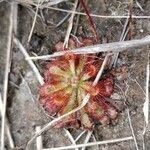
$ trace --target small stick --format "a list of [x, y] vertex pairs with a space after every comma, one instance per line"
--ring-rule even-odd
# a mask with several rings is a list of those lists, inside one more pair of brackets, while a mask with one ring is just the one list
[[80, 17], [80, 15], [77, 15], [76, 20], [74, 27], [73, 35], [76, 35], [78, 28], [79, 21]]
[[150, 64], [149, 57], [150, 56], [148, 52], [148, 58], [147, 67], [146, 71], [147, 69], [146, 78], [146, 89], [145, 96], [145, 100], [143, 108], [144, 117], [145, 121], [144, 126], [142, 138], [143, 142], [143, 150], [145, 150], [146, 149], [145, 144], [145, 139], [146, 131], [148, 127], [149, 123], [149, 104], [150, 100], [149, 96], [150, 98], [149, 93], [149, 89], [150, 75], [150, 67], [149, 62]]
[[[71, 52], [75, 54], [90, 54], [102, 52], [121, 52], [125, 50], [129, 50], [130, 49], [139, 47], [147, 45], [150, 45], [150, 36], [147, 36], [141, 39], [127, 41], [123, 41], [115, 42], [104, 44], [99, 44], [91, 46], [83, 47], [75, 49], [74, 48]], [[56, 52], [50, 55], [46, 55], [34, 57], [29, 57], [25, 59], [28, 59], [36, 60], [41, 59], [49, 59], [61, 56], [71, 51], [62, 51], [60, 52]]]
[[[69, 131], [66, 129], [63, 130], [67, 133], [66, 134], [72, 143], [72, 145], [76, 145], [76, 142]], [[75, 150], [80, 150], [77, 148], [75, 148]]]
[[[88, 131], [87, 135], [83, 144], [87, 144], [89, 141], [92, 135], [93, 131]], [[81, 150], [85, 150], [86, 147], [82, 147]]]
[[55, 28], [59, 27], [60, 25], [64, 23], [65, 20], [69, 17], [70, 13], [68, 13], [62, 20], [55, 25]]
[[146, 90], [145, 95], [146, 93], [145, 102], [143, 108], [144, 118], [145, 116], [145, 123], [147, 127], [149, 123], [149, 89], [150, 75], [150, 66], [149, 62], [150, 64], [149, 59], [149, 53], [148, 55], [148, 59], [146, 71], [147, 71], [146, 76]]
[[[7, 117], [6, 118], [5, 127], [6, 133], [9, 143], [11, 149], [13, 149], [15, 147], [14, 144], [14, 143], [10, 130]], [[0, 94], [0, 113], [2, 117], [3, 108], [3, 105], [1, 93]]]
[[[126, 29], [128, 24], [129, 18], [127, 18], [123, 28], [123, 30], [119, 41], [124, 41], [127, 35], [129, 30], [127, 29]], [[116, 67], [117, 62], [119, 54], [119, 52], [118, 52], [114, 54], [112, 62], [113, 66]]]
[[138, 143], [137, 145], [137, 140], [135, 136], [134, 131], [131, 120], [129, 108], [127, 108], [127, 112], [129, 124], [132, 134], [134, 141], [136, 149], [137, 150], [139, 150]]
[[76, 148], [87, 147], [98, 145], [110, 144], [115, 143], [126, 141], [133, 140], [133, 138], [131, 135], [130, 137], [126, 137], [122, 138], [109, 140], [103, 141], [92, 142], [84, 144], [79, 144], [75, 146], [72, 145], [63, 147], [50, 148], [44, 149], [42, 150], [67, 150]]
[[[131, 32], [132, 18], [132, 8], [133, 2], [134, 1], [130, 0], [129, 5], [129, 18], [127, 18], [123, 28], [123, 30], [119, 41], [124, 41], [127, 35], [128, 33], [130, 38], [132, 37], [131, 36]], [[116, 66], [119, 54], [119, 52], [117, 53], [115, 53], [112, 60], [111, 66], [112, 68], [112, 64], [115, 68]], [[128, 39], [130, 40], [132, 39]]]
[[85, 130], [83, 131], [79, 134], [75, 140], [76, 143], [82, 136], [86, 131]]
[[137, 80], [130, 77], [129, 78], [129, 79], [137, 84], [145, 96], [146, 96], [146, 94], [144, 90], [141, 86], [139, 82]]
[[[93, 141], [96, 142], [97, 142], [97, 141], [94, 135], [92, 133]], [[99, 146], [98, 145], [94, 145], [96, 146], [96, 149], [94, 150], [99, 150]]]
[[[37, 150], [42, 150], [43, 146], [42, 140], [42, 136], [40, 134], [40, 136], [36, 138], [36, 146]], [[36, 133], [40, 131], [41, 130], [41, 126], [36, 126]]]
[[129, 0], [129, 7], [128, 5], [129, 9], [129, 17], [128, 28], [129, 30], [128, 35], [128, 39], [131, 40], [132, 36], [132, 20], [133, 6], [133, 0]]
[[55, 5], [59, 4], [59, 3], [67, 1], [68, 0], [49, 0], [51, 1], [46, 3], [48, 4], [43, 4], [42, 7]]
[[[91, 17], [94, 17], [108, 19], [126, 19], [130, 17], [127, 15], [121, 15], [123, 16], [119, 15], [102, 15], [90, 14]], [[69, 13], [73, 13], [73, 11], [72, 10], [68, 10], [55, 7], [53, 7], [45, 6], [44, 8], [48, 8], [53, 10]], [[132, 18], [135, 19], [150, 19], [150, 16], [139, 16], [133, 15]], [[78, 12], [76, 10], [75, 14], [83, 15], [86, 16], [86, 13]], [[44, 7], [40, 7], [42, 10], [43, 8]]]
[[11, 48], [13, 32], [13, 19], [14, 7], [14, 3], [13, 1], [10, 5], [10, 15], [9, 20], [10, 22], [8, 34], [7, 51], [6, 49], [7, 54], [6, 59], [5, 74], [4, 79], [3, 96], [3, 109], [2, 114], [1, 129], [1, 150], [4, 150], [5, 143], [4, 139], [5, 135], [5, 122], [6, 114], [7, 98], [8, 82], [9, 73], [10, 71], [11, 61], [10, 56], [11, 58]]
[[92, 31], [94, 35], [96, 43], [99, 41], [99, 37], [98, 37], [96, 29], [95, 24], [93, 21], [92, 17], [90, 15], [86, 5], [84, 1], [85, 0], [80, 0], [80, 2], [86, 14], [88, 20], [92, 28], [90, 28]]
[[144, 11], [144, 10], [141, 5], [138, 1], [139, 0], [135, 0], [137, 5], [140, 9], [143, 13]]
[[17, 36], [17, 21], [18, 17], [17, 19], [18, 15], [18, 5], [15, 1], [14, 3], [14, 8], [13, 21], [13, 28], [15, 36]]
[[[26, 8], [28, 9], [30, 15], [32, 15], [33, 14], [34, 16], [36, 13], [37, 12], [32, 9], [34, 8], [29, 7]], [[38, 13], [37, 16], [37, 17], [43, 21], [42, 18], [43, 20], [42, 14], [41, 17]], [[30, 13], [33, 13], [31, 14]]]
[[[73, 21], [75, 14], [75, 13], [72, 13], [70, 19], [69, 18], [69, 23], [66, 34], [64, 42], [63, 47], [68, 48], [68, 43], [70, 35], [73, 25]], [[75, 12], [76, 9], [78, 4], [78, 0], [75, 0], [74, 6], [72, 10], [74, 12]]]
[[[41, 76], [37, 68], [33, 62], [32, 60], [27, 60], [28, 63], [33, 70], [35, 74], [37, 79], [42, 86], [44, 83], [43, 77]], [[17, 38], [13, 37], [15, 38], [13, 40], [17, 47], [18, 47], [25, 57], [25, 58], [29, 58], [30, 57], [26, 50]]]
[[36, 21], [39, 8], [40, 2], [40, 0], [38, 0], [38, 4], [36, 10], [36, 11], [32, 25], [30, 33], [28, 39], [28, 44], [30, 42], [34, 28]]
[[107, 64], [107, 62], [109, 58], [112, 54], [108, 54], [104, 57], [106, 58], [104, 59], [100, 69], [99, 72], [98, 72], [96, 77], [94, 81], [93, 82], [93, 86], [97, 86], [96, 85], [98, 82], [100, 78], [101, 77], [106, 64]]

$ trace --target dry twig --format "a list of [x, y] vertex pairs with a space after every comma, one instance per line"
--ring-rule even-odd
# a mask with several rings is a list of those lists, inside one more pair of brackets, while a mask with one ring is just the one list
[[[5, 127], [6, 133], [9, 143], [11, 149], [12, 149], [16, 146], [14, 146], [14, 142], [11, 134], [8, 121], [7, 116], [6, 118]], [[1, 93], [0, 94], [0, 111], [2, 117], [3, 108], [3, 105]]]
[[149, 121], [149, 89], [150, 75], [150, 66], [149, 62], [150, 64], [149, 59], [149, 54], [148, 56], [147, 68], [146, 72], [147, 70], [146, 77], [146, 90], [145, 95], [146, 93], [145, 102], [143, 107], [143, 111], [145, 119], [146, 127], [148, 125]]
[[8, 82], [8, 78], [10, 70], [11, 62], [10, 58], [11, 56], [11, 50], [13, 31], [13, 21], [14, 7], [14, 3], [12, 2], [10, 6], [10, 15], [9, 19], [10, 21], [8, 34], [7, 51], [6, 49], [7, 54], [6, 59], [5, 74], [4, 79], [3, 96], [3, 107], [2, 114], [1, 129], [1, 150], [4, 150], [5, 140], [4, 142], [5, 132], [5, 124], [6, 112], [7, 98]]
[[[72, 143], [72, 145], [76, 145], [76, 142], [69, 131], [65, 129], [63, 130], [67, 133], [66, 134]], [[75, 148], [75, 150], [80, 150], [77, 148]]]
[[[66, 34], [64, 42], [64, 45], [63, 45], [66, 49], [68, 47], [68, 43], [70, 35], [73, 25], [73, 21], [75, 14], [75, 13], [72, 13], [70, 19], [69, 18], [69, 23]], [[72, 10], [74, 12], [75, 12], [76, 9], [78, 4], [78, 0], [75, 0], [74, 6]]]
[[69, 16], [70, 14], [69, 12], [62, 20], [55, 25], [55, 28], [59, 27]]
[[[90, 54], [102, 52], [121, 52], [125, 50], [129, 50], [130, 49], [139, 47], [147, 45], [150, 45], [150, 36], [147, 36], [141, 39], [126, 41], [115, 42], [111, 43], [103, 44], [99, 44], [91, 46], [83, 47], [72, 50], [71, 52], [73, 53], [76, 54]], [[60, 52], [56, 52], [51, 55], [46, 55], [34, 57], [29, 57], [25, 59], [29, 59], [36, 60], [40, 59], [44, 59], [44, 60], [53, 58], [61, 56], [65, 54], [66, 53], [70, 52], [70, 51], [62, 51]]]
[[129, 108], [127, 108], [127, 112], [129, 124], [131, 131], [134, 141], [136, 149], [136, 150], [140, 150], [139, 149], [137, 142], [136, 136], [135, 136], [133, 127], [130, 114]]
[[129, 78], [129, 79], [137, 84], [142, 92], [143, 92], [144, 96], [146, 96], [146, 94], [144, 90], [141, 86], [139, 82], [137, 80], [130, 77]]
[[[127, 16], [116, 15], [118, 16], [114, 15], [102, 15], [90, 14], [91, 17], [94, 17], [108, 19], [125, 19], [129, 18], [128, 14]], [[46, 8], [47, 8], [58, 11], [69, 13], [73, 13], [73, 11], [72, 10], [68, 10], [55, 7], [52, 7], [46, 6], [44, 7], [40, 7], [41, 9]], [[135, 19], [150, 19], [150, 16], [139, 16], [133, 15], [132, 18]], [[86, 13], [78, 12], [76, 10], [75, 14], [82, 15], [86, 16]]]
[[131, 136], [129, 137], [128, 137], [116, 139], [103, 141], [91, 142], [84, 144], [79, 144], [75, 146], [71, 145], [72, 146], [59, 147], [55, 148], [51, 148], [43, 149], [44, 150], [67, 150], [76, 148], [87, 147], [98, 145], [102, 145], [107, 144], [116, 143], [126, 141], [133, 140], [133, 137]]
[[87, 132], [85, 130], [83, 131], [79, 134], [75, 140], [76, 143], [82, 136], [83, 135], [85, 135], [83, 134]]
[[[41, 85], [44, 83], [43, 78], [40, 74], [37, 68], [33, 62], [32, 60], [27, 60], [28, 63], [33, 70], [37, 79]], [[25, 58], [29, 58], [30, 57], [26, 50], [17, 38], [13, 37], [15, 38], [13, 40], [17, 47], [18, 47], [25, 57]]]
[[148, 56], [147, 68], [146, 77], [146, 88], [145, 97], [145, 101], [143, 107], [144, 118], [145, 120], [143, 132], [142, 138], [143, 140], [143, 150], [145, 150], [146, 149], [145, 144], [145, 138], [146, 132], [149, 122], [149, 101], [150, 103], [149, 94], [149, 89], [150, 75], [150, 66], [149, 62], [150, 64], [149, 59], [149, 53]]
[[[124, 41], [128, 33], [127, 25], [129, 20], [129, 18], [127, 18], [123, 28], [122, 34], [121, 34], [119, 42], [120, 41]], [[113, 57], [112, 64], [114, 67], [116, 66], [119, 54], [119, 52], [115, 53]]]
[[144, 12], [144, 10], [141, 5], [138, 1], [139, 0], [135, 0], [135, 1], [137, 5], [140, 9], [140, 10]]
[[38, 0], [38, 4], [36, 10], [36, 11], [32, 25], [30, 33], [28, 39], [28, 44], [30, 42], [34, 28], [36, 21], [39, 8], [40, 4], [40, 0]]
[[[98, 141], [96, 139], [93, 133], [92, 135], [93, 141], [96, 142]], [[94, 145], [96, 146], [95, 150], [99, 150], [99, 148], [98, 144]]]
[[[88, 131], [87, 135], [83, 144], [87, 144], [89, 141], [93, 132], [94, 131]], [[85, 150], [86, 147], [82, 147], [82, 149], [80, 150]]]
[[42, 7], [45, 7], [59, 4], [59, 3], [67, 1], [68, 0], [50, 0], [50, 3], [49, 1], [48, 3], [49, 0], [43, 0], [46, 1], [46, 4], [43, 4]]
[[[42, 150], [43, 146], [43, 142], [42, 144], [43, 140], [42, 142], [42, 136], [38, 136], [40, 137], [37, 137], [36, 142], [36, 146], [37, 150]], [[40, 131], [41, 127], [42, 126], [36, 126], [36, 133]]]

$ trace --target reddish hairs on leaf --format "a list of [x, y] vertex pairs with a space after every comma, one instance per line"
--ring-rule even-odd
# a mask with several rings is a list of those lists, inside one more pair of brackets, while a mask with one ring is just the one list
[[[101, 79], [96, 86], [92, 86], [93, 79], [96, 77], [96, 74], [99, 69], [97, 66], [99, 65], [95, 62], [96, 57], [87, 55], [76, 55], [70, 52], [63, 56], [55, 58], [55, 60], [52, 60], [47, 66], [44, 74], [45, 84], [41, 86], [39, 91], [40, 97], [40, 102], [45, 109], [51, 115], [55, 116], [59, 116], [67, 113], [79, 106], [82, 102], [86, 94], [89, 93], [92, 95], [85, 107], [73, 114], [68, 116], [62, 120], [58, 122], [55, 126], [56, 128], [65, 127], [72, 127], [79, 128], [79, 127], [90, 130], [94, 127], [94, 122], [98, 122], [104, 125], [108, 124], [111, 119], [115, 119], [117, 116], [117, 112], [114, 106], [107, 102], [107, 98], [109, 98], [113, 92], [113, 75], [108, 75]], [[88, 44], [94, 42], [90, 39], [81, 39], [81, 43]], [[59, 51], [64, 50], [60, 41], [55, 47]], [[75, 47], [79, 46], [74, 40], [70, 40], [71, 46]], [[99, 61], [103, 61], [102, 57]], [[99, 63], [100, 64], [103, 62]]]

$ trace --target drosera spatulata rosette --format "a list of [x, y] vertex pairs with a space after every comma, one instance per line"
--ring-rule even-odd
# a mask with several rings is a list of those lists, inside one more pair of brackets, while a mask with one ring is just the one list
[[[73, 54], [70, 50], [70, 53], [67, 53], [63, 56], [59, 57], [54, 60], [52, 60], [48, 63], [46, 71], [44, 73], [45, 84], [40, 87], [40, 102], [45, 109], [51, 115], [56, 116], [60, 116], [69, 112], [79, 106], [88, 92], [91, 96], [91, 97], [86, 105], [81, 109], [75, 113], [58, 122], [55, 127], [59, 128], [64, 127], [82, 128], [91, 130], [94, 126], [95, 123], [100, 123], [104, 125], [109, 124], [111, 120], [115, 119], [118, 114], [114, 106], [106, 100], [112, 95], [113, 91], [113, 76], [110, 74], [104, 75], [102, 79], [98, 83], [96, 86], [92, 86], [92, 82], [103, 62], [103, 58], [99, 58], [94, 55], [77, 55]], [[69, 48], [66, 50], [75, 48], [85, 46], [92, 45], [94, 40], [85, 38], [80, 40], [80, 42], [70, 37], [69, 42]], [[55, 50], [60, 51], [65, 50], [63, 47], [63, 43], [61, 41], [55, 45]]]

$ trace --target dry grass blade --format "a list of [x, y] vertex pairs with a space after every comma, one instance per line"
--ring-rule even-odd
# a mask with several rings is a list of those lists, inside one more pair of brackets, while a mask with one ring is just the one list
[[83, 135], [85, 135], [83, 134], [87, 132], [85, 130], [83, 131], [79, 134], [75, 140], [76, 143], [82, 136]]
[[[96, 142], [97, 142], [97, 141], [94, 135], [92, 134], [93, 141]], [[96, 145], [94, 146], [96, 146], [95, 149], [95, 150], [99, 150], [99, 148], [98, 144]]]
[[66, 22], [64, 21], [69, 17], [70, 13], [68, 13], [61, 21], [56, 24], [55, 28], [59, 27], [59, 26], [64, 23], [62, 22]]
[[38, 4], [36, 10], [36, 11], [32, 25], [30, 33], [28, 39], [28, 44], [30, 42], [34, 28], [36, 21], [39, 8], [40, 4], [40, 0], [38, 0]]
[[[88, 143], [92, 135], [93, 131], [88, 131], [87, 135], [85, 139], [84, 144]], [[82, 147], [81, 150], [85, 150], [86, 147]]]
[[[38, 136], [40, 137], [37, 137], [36, 142], [36, 146], [37, 150], [42, 150], [43, 146], [42, 136]], [[36, 133], [40, 131], [41, 127], [40, 126], [36, 126]]]
[[18, 4], [16, 3], [14, 3], [14, 8], [13, 21], [13, 26], [14, 34], [17, 35], [17, 29], [18, 25], [17, 27], [18, 23], [17, 21], [18, 15]]
[[[51, 5], [56, 5], [62, 2], [69, 1], [67, 0], [45, 0], [46, 2], [46, 4], [43, 4], [42, 7], [53, 6]], [[48, 2], [49, 1], [51, 2]]]
[[68, 0], [14, 0], [21, 4], [25, 5], [26, 6], [31, 6], [29, 5], [36, 6], [37, 8], [38, 3], [39, 1], [41, 5], [40, 6], [41, 9], [55, 5], [59, 4], [59, 3], [67, 1]]
[[[90, 97], [90, 94], [87, 94], [84, 98], [81, 104], [81, 105], [69, 112], [53, 120], [46, 125], [37, 133], [33, 136], [27, 144], [27, 149], [29, 148], [33, 141], [34, 140], [45, 131], [49, 129], [50, 127], [54, 125], [59, 121], [62, 119], [63, 119], [68, 116], [78, 111], [84, 107], [87, 103]], [[93, 83], [93, 86], [95, 86], [100, 78], [104, 69], [105, 66], [107, 62], [110, 55], [108, 54], [105, 58], [99, 71]]]
[[[150, 45], [150, 36], [147, 36], [141, 39], [126, 41], [122, 41], [110, 43], [104, 44], [99, 44], [91, 46], [83, 47], [72, 50], [71, 52], [73, 53], [76, 54], [90, 54], [102, 52], [121, 52], [125, 50], [129, 50], [130, 49], [139, 47], [147, 45]], [[42, 59], [44, 60], [53, 58], [61, 56], [70, 51], [62, 51], [60, 52], [56, 52], [51, 55], [47, 55], [34, 57], [28, 57], [25, 59], [30, 59], [35, 60]]]
[[98, 145], [110, 144], [115, 143], [126, 141], [133, 140], [133, 137], [132, 136], [123, 138], [109, 140], [103, 141], [91, 142], [84, 144], [79, 144], [75, 146], [71, 145], [72, 146], [59, 147], [55, 148], [51, 148], [43, 149], [44, 150], [67, 150], [76, 148], [87, 147]]
[[[129, 19], [128, 17], [125, 22], [121, 36], [120, 35], [120, 40], [118, 41], [124, 41], [127, 35], [128, 31], [127, 29], [126, 31], [127, 27], [127, 26]], [[113, 65], [115, 68], [116, 66], [119, 54], [119, 52], [118, 52], [116, 53], [115, 53], [113, 57], [112, 63], [111, 67]]]
[[145, 119], [146, 127], [148, 125], [149, 121], [149, 89], [150, 75], [150, 67], [149, 62], [150, 64], [149, 59], [149, 54], [148, 56], [147, 68], [146, 71], [147, 69], [146, 78], [146, 95], [145, 102], [143, 107], [143, 111]]
[[[76, 145], [76, 142], [69, 131], [65, 129], [63, 130], [67, 133], [66, 134], [72, 143], [72, 145]], [[77, 148], [75, 148], [75, 150], [80, 150]]]
[[2, 114], [1, 129], [1, 150], [5, 149], [4, 148], [5, 142], [4, 143], [5, 131], [5, 122], [6, 114], [7, 98], [8, 82], [8, 78], [10, 70], [11, 62], [10, 58], [11, 54], [12, 37], [13, 33], [13, 18], [14, 8], [14, 4], [13, 1], [10, 5], [10, 15], [9, 19], [10, 21], [8, 35], [7, 49], [6, 52], [7, 53], [6, 60], [5, 72], [4, 76], [4, 80], [3, 95], [3, 109]]
[[74, 6], [72, 10], [74, 13], [72, 13], [70, 19], [69, 18], [69, 23], [66, 34], [64, 42], [64, 45], [63, 45], [66, 49], [68, 47], [68, 43], [70, 35], [73, 25], [73, 20], [75, 15], [75, 11], [77, 7], [78, 3], [78, 0], [75, 0]]
[[137, 5], [140, 9], [140, 10], [144, 12], [144, 10], [141, 5], [137, 0], [135, 0]]
[[[108, 19], [125, 19], [129, 18], [128, 14], [127, 16], [115, 15], [102, 15], [90, 14], [91, 17], [101, 18]], [[72, 10], [68, 10], [55, 7], [52, 7], [46, 6], [43, 8], [48, 8], [53, 10], [69, 13], [73, 13], [73, 11]], [[135, 19], [150, 19], [150, 16], [137, 16], [133, 15], [132, 18]], [[76, 10], [75, 14], [82, 15], [86, 16], [86, 13], [78, 12]], [[41, 9], [44, 7], [40, 7]]]
[[150, 102], [149, 97], [149, 89], [150, 75], [150, 67], [149, 62], [150, 64], [149, 59], [149, 55], [150, 57], [149, 53], [148, 56], [147, 68], [146, 79], [146, 92], [144, 92], [145, 94], [145, 100], [143, 108], [144, 117], [145, 121], [143, 132], [142, 138], [143, 142], [143, 150], [145, 150], [146, 149], [145, 144], [145, 136], [148, 124], [149, 124], [149, 100]]
[[144, 95], [145, 97], [146, 95], [146, 94], [144, 90], [141, 86], [139, 82], [135, 79], [132, 79], [131, 77], [131, 81], [135, 82], [139, 87], [143, 93]]
[[[28, 64], [30, 65], [33, 70], [35, 74], [37, 79], [41, 85], [44, 83], [43, 78], [40, 74], [37, 68], [33, 62], [32, 60], [27, 60]], [[17, 47], [18, 47], [25, 57], [25, 58], [29, 58], [30, 57], [26, 50], [17, 38], [13, 38], [15, 39], [13, 40]]]
[[129, 109], [127, 107], [127, 112], [129, 124], [132, 134], [134, 141], [136, 149], [137, 150], [139, 150], [138, 143], [137, 145], [137, 140], [135, 136], [134, 131], [131, 120]]
[[[6, 118], [5, 128], [7, 137], [8, 139], [10, 148], [12, 149], [16, 146], [14, 146], [14, 142], [11, 134], [8, 122], [8, 119]], [[0, 111], [2, 117], [3, 106], [2, 97], [0, 92]]]
[[[133, 0], [130, 0], [129, 3], [129, 11], [128, 9], [129, 15], [128, 14], [129, 18], [127, 18], [123, 28], [123, 30], [119, 41], [124, 41], [127, 35], [129, 34], [131, 37], [131, 32], [132, 18], [132, 14]], [[113, 64], [114, 68], [116, 66], [119, 54], [119, 52], [115, 54], [113, 60], [114, 66]]]

